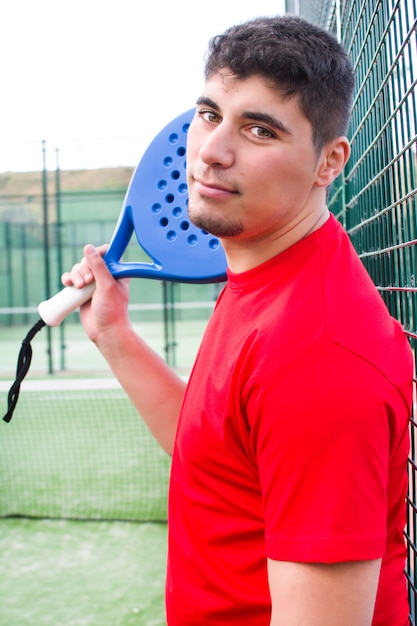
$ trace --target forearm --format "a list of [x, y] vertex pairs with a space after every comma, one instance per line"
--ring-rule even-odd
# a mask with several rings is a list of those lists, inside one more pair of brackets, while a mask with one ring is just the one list
[[168, 454], [172, 454], [179, 414], [185, 390], [185, 384], [149, 346], [133, 330], [128, 313], [129, 286], [126, 280], [115, 280], [109, 271], [102, 257], [106, 249], [106, 245], [98, 248], [88, 245], [84, 249], [85, 256], [79, 264], [74, 265], [71, 271], [63, 274], [62, 279], [64, 285], [81, 288], [95, 280], [96, 286], [91, 300], [83, 304], [80, 309], [81, 320], [88, 336], [100, 351], [148, 427], [161, 446]]
[[127, 326], [120, 329], [114, 328], [103, 333], [94, 342], [108, 363], [110, 367], [151, 432], [161, 446], [168, 454], [172, 455], [179, 414], [185, 390], [185, 384], [159, 356], [135, 332], [131, 326]]

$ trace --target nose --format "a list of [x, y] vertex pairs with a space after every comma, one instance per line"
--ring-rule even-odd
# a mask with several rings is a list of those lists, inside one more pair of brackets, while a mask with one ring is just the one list
[[205, 138], [200, 148], [199, 153], [200, 158], [206, 165], [215, 166], [223, 168], [228, 168], [234, 163], [235, 157], [231, 132], [223, 122], [217, 125]]

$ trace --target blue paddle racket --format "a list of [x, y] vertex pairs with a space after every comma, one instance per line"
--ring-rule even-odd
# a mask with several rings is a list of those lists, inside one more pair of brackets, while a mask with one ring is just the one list
[[[104, 258], [110, 271], [115, 278], [128, 277], [138, 277], [177, 282], [194, 283], [222, 282], [226, 280], [226, 261], [223, 249], [218, 239], [194, 226], [188, 219], [188, 197], [185, 168], [186, 164], [186, 144], [187, 132], [194, 113], [193, 108], [177, 117], [161, 130], [148, 147], [140, 161], [130, 181], [115, 230]], [[29, 368], [32, 355], [31, 340], [38, 331], [45, 326], [58, 326], [66, 316], [92, 297], [95, 287], [94, 283], [81, 289], [66, 287], [50, 299], [40, 303], [38, 309], [40, 318], [24, 339], [19, 356], [15, 381], [8, 394], [8, 411], [3, 419], [9, 423], [17, 402], [21, 383]], [[123, 262], [122, 257], [134, 233], [141, 247], [149, 257], [150, 262]]]
[[[188, 197], [185, 168], [186, 162], [186, 140], [188, 128], [194, 113], [193, 108], [171, 121], [154, 139], [145, 152], [132, 177], [112, 239], [104, 258], [114, 278], [129, 277], [138, 277], [180, 282], [203, 283], [224, 281], [226, 264], [225, 255], [218, 239], [195, 227], [188, 219]], [[94, 284], [81, 289], [67, 287], [50, 299], [41, 303], [38, 309], [41, 317], [48, 326], [57, 326], [71, 312], [90, 298], [94, 290]], [[134, 231], [139, 244], [150, 258], [151, 262], [122, 262], [122, 257]]]

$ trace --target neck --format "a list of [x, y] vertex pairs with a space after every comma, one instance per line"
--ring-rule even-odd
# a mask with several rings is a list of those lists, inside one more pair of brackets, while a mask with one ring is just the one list
[[261, 238], [256, 241], [248, 241], [244, 239], [223, 239], [222, 244], [224, 248], [227, 259], [229, 269], [234, 273], [241, 273], [254, 268], [271, 259], [320, 228], [326, 223], [330, 216], [328, 208], [324, 205], [320, 211], [315, 212], [300, 219], [294, 224], [289, 224], [284, 228], [272, 234], [267, 238]]

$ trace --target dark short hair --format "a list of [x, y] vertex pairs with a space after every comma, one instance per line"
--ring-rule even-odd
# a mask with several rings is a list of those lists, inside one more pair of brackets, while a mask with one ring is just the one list
[[242, 79], [255, 75], [263, 77], [280, 91], [286, 97], [298, 96], [302, 112], [311, 123], [313, 130], [313, 143], [319, 151], [327, 141], [347, 133], [350, 119], [354, 85], [354, 73], [348, 57], [343, 48], [332, 34], [296, 16], [285, 15], [273, 17], [259, 17], [228, 28], [223, 34], [215, 36], [210, 40], [205, 60], [205, 78], [209, 79], [221, 69], [228, 68], [237, 78]]

